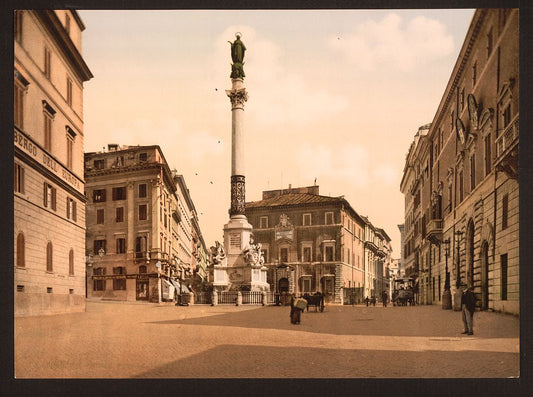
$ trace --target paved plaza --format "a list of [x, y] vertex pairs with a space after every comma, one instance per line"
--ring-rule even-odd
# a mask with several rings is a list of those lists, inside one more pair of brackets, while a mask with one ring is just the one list
[[434, 306], [398, 307], [327, 306], [323, 313], [311, 311], [303, 314], [300, 326], [290, 324], [288, 307], [265, 306], [217, 306], [197, 305], [178, 307], [168, 304], [145, 304], [89, 301], [85, 313], [15, 318], [15, 377], [19, 379], [30, 378], [458, 378], [503, 378], [519, 376], [519, 319], [513, 316], [489, 312], [475, 312], [473, 337], [462, 335], [461, 313]]

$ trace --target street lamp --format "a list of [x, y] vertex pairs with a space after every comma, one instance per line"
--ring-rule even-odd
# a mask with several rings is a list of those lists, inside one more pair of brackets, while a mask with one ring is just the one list
[[450, 240], [449, 238], [443, 241], [444, 246], [445, 250], [445, 279], [444, 290], [442, 296], [442, 309], [448, 310], [452, 308], [452, 304], [450, 286], [450, 274], [448, 270], [448, 260], [450, 244]]

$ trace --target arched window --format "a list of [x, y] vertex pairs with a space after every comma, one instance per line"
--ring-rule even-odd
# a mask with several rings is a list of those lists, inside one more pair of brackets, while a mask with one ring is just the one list
[[50, 242], [47, 243], [46, 254], [46, 269], [48, 272], [52, 272], [53, 270], [53, 252], [52, 243]]
[[21, 267], [25, 267], [25, 246], [24, 233], [20, 232], [17, 237], [16, 247], [17, 257], [16, 262], [16, 266]]
[[71, 248], [69, 252], [69, 275], [74, 275], [74, 252], [72, 248]]

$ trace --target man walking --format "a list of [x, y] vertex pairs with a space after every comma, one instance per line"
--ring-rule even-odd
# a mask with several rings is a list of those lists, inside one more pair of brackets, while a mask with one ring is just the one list
[[[475, 310], [475, 306], [476, 298], [472, 286], [469, 287], [463, 290], [461, 300], [462, 316], [464, 328], [463, 334], [473, 335], [473, 315]], [[467, 286], [462, 286], [464, 288]]]
[[389, 299], [388, 294], [385, 290], [382, 293], [382, 299], [383, 307], [387, 307], [388, 299]]

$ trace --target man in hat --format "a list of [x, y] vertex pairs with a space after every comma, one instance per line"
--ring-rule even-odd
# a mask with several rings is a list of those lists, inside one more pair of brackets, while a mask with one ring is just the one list
[[475, 310], [475, 306], [476, 298], [472, 286], [467, 287], [466, 285], [463, 285], [463, 292], [461, 298], [462, 316], [464, 328], [463, 334], [473, 335], [473, 315]]

